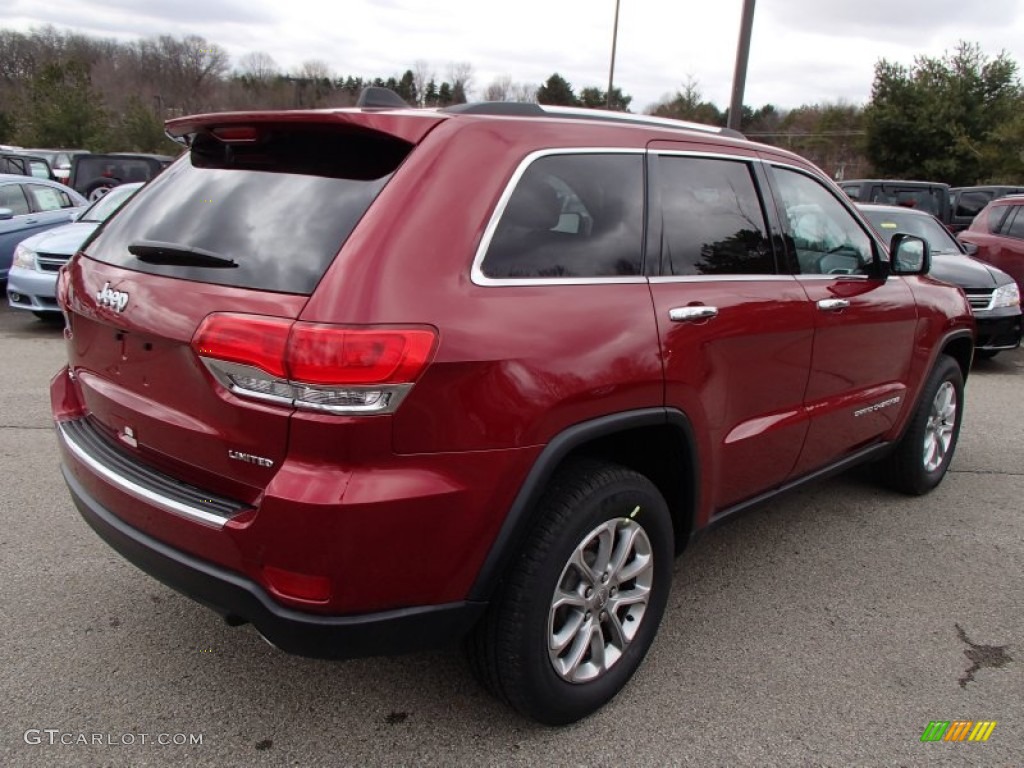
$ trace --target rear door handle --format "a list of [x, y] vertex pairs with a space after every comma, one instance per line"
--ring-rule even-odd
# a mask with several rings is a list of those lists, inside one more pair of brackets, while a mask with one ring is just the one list
[[837, 311], [850, 307], [850, 301], [843, 299], [824, 299], [817, 302], [817, 307], [823, 311]]
[[672, 322], [686, 322], [707, 319], [717, 316], [718, 312], [718, 308], [713, 306], [705, 306], [690, 306], [673, 308], [669, 310], [669, 317]]

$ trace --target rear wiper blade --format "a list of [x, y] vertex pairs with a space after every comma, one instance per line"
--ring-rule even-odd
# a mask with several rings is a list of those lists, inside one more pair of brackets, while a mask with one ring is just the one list
[[232, 259], [207, 251], [198, 248], [171, 243], [155, 241], [142, 241], [128, 246], [128, 251], [138, 259], [146, 263], [158, 265], [174, 265], [217, 268], [233, 268], [238, 267], [238, 263]]

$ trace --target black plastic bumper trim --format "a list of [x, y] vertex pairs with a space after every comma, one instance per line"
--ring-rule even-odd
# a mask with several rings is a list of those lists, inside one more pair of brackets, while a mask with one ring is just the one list
[[439, 647], [458, 639], [467, 633], [486, 608], [486, 603], [468, 601], [349, 616], [328, 616], [301, 612], [278, 604], [257, 584], [245, 577], [183, 552], [153, 538], [121, 520], [90, 495], [67, 467], [62, 465], [61, 469], [79, 513], [104, 541], [133, 564], [163, 583], [237, 623], [241, 619], [251, 623], [271, 644], [288, 653], [317, 658], [341, 659], [404, 653]]

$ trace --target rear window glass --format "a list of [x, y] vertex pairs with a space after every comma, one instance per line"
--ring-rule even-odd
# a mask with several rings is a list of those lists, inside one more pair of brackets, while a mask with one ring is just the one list
[[202, 282], [296, 294], [310, 294], [353, 229], [410, 149], [410, 144], [381, 134], [363, 131], [274, 129], [265, 125], [256, 143], [226, 145], [209, 136], [197, 136], [189, 155], [166, 170], [138, 194], [124, 215], [113, 217], [85, 249], [90, 258], [133, 270]]
[[873, 189], [870, 202], [908, 207], [927, 212], [936, 215], [941, 215], [943, 201], [949, 194], [942, 189], [934, 187], [901, 187], [887, 184]]
[[521, 177], [501, 216], [482, 265], [482, 272], [489, 278], [582, 278], [635, 276], [641, 273], [643, 218], [643, 162], [640, 154], [595, 154], [552, 155], [536, 160]]

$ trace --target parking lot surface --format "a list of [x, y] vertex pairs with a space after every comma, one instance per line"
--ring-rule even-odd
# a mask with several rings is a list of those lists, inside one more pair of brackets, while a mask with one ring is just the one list
[[[270, 647], [249, 627], [228, 628], [216, 615], [146, 576], [109, 549], [77, 515], [60, 477], [46, 384], [63, 362], [61, 330], [3, 306], [0, 311], [0, 760], [2, 766], [365, 766], [369, 765], [720, 766], [1022, 765], [1024, 751], [1024, 351], [978, 362], [968, 382], [965, 422], [951, 472], [935, 493], [910, 499], [880, 489], [861, 471], [803, 489], [708, 534], [677, 561], [670, 605], [651, 653], [626, 691], [598, 714], [562, 730], [535, 726], [491, 699], [474, 683], [457, 650], [337, 663], [290, 657]], [[996, 721], [988, 741], [923, 743], [920, 736], [931, 721]]]

